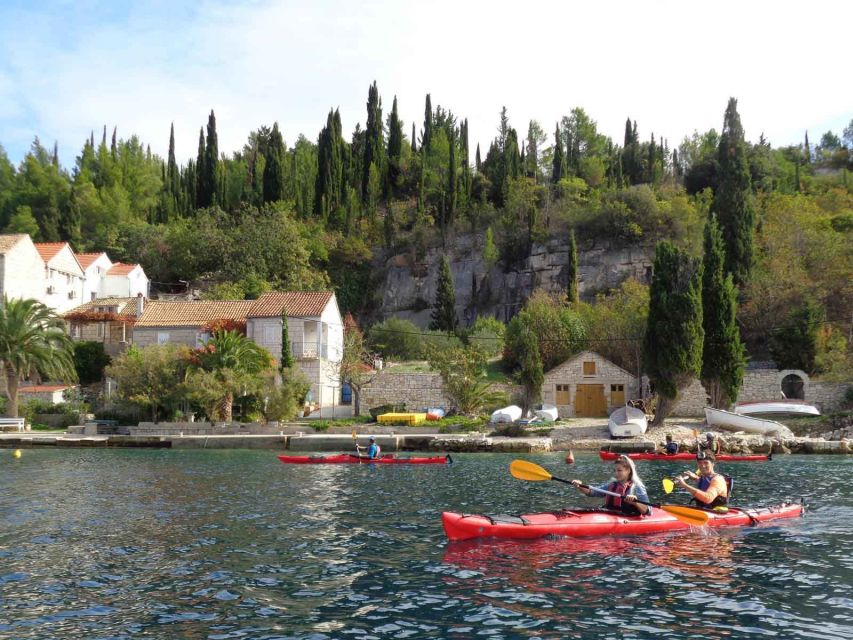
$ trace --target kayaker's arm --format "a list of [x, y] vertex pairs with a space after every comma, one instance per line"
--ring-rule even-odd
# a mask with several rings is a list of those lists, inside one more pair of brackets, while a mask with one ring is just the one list
[[647, 505], [641, 504], [641, 502], [649, 503], [649, 498], [647, 492], [644, 487], [635, 487], [634, 494], [625, 497], [625, 501], [633, 504], [641, 514], [646, 515], [650, 514], [652, 510], [652, 507]]
[[574, 486], [582, 493], [588, 496], [593, 494], [595, 490], [591, 487], [586, 486], [579, 480], [575, 479], [570, 482]]
[[679, 478], [679, 484], [685, 488], [696, 500], [707, 505], [713, 502], [718, 496], [726, 493], [725, 479], [718, 475], [712, 481], [707, 490], [703, 491], [686, 483], [683, 479]]

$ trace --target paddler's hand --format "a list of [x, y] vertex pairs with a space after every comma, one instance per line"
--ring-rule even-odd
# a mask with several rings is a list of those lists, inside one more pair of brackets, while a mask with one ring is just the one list
[[684, 476], [679, 476], [675, 478], [676, 484], [683, 488], [687, 488], [688, 486], [685, 480]]
[[589, 489], [582, 486], [583, 483], [579, 480], [575, 479], [571, 481], [571, 484], [576, 487], [579, 491], [585, 494], [589, 495], [590, 491]]
[[624, 497], [625, 502], [631, 503], [635, 503], [637, 501], [637, 497], [633, 495], [629, 495]]

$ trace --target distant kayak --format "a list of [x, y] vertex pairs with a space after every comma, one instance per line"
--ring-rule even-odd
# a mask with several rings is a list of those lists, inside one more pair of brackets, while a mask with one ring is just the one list
[[[517, 515], [468, 515], [452, 512], [442, 512], [442, 523], [449, 541], [457, 541], [475, 538], [498, 538], [533, 539], [548, 536], [593, 537], [628, 535], [644, 535], [671, 531], [686, 530], [691, 527], [661, 509], [654, 509], [651, 516], [630, 516], [601, 509], [562, 511]], [[708, 527], [718, 528], [754, 525], [768, 521], [802, 516], [804, 507], [800, 504], [785, 503], [777, 506], [755, 509], [730, 508], [726, 513], [709, 511]]]
[[[611, 461], [616, 459], [621, 455], [625, 455], [633, 460], [673, 460], [677, 461], [696, 460], [696, 453], [679, 453], [670, 455], [655, 453], [634, 453], [622, 454], [615, 452], [601, 450], [599, 453], [600, 458], [605, 461]], [[750, 455], [720, 454], [715, 456], [717, 461], [734, 462], [765, 462], [772, 459], [772, 455]]]
[[447, 464], [452, 463], [452, 459], [449, 455], [432, 457], [402, 457], [398, 458], [391, 455], [384, 455], [378, 458], [372, 459], [365, 456], [360, 456], [353, 454], [337, 454], [326, 456], [293, 456], [281, 455], [277, 457], [282, 463], [289, 464], [399, 464]]

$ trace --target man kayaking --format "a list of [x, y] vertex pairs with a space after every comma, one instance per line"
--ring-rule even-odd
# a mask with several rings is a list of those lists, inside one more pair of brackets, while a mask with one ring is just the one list
[[[375, 459], [379, 457], [381, 449], [375, 442], [375, 437], [371, 436], [369, 439], [369, 444], [367, 448], [366, 457], [370, 459]], [[357, 450], [360, 456], [363, 448], [357, 444], [356, 445]]]
[[[580, 480], [572, 480], [572, 484], [577, 487], [579, 491], [590, 496], [605, 496], [605, 507], [610, 510], [619, 511], [627, 515], [645, 515], [651, 512], [651, 507], [638, 503], [637, 500], [648, 502], [649, 500], [646, 487], [637, 473], [633, 460], [623, 455], [618, 457], [614, 464], [614, 478], [609, 482], [596, 487], [583, 487]], [[618, 493], [622, 497], [616, 497], [600, 493], [600, 490]]]
[[[689, 470], [675, 479], [677, 484], [688, 491], [692, 496], [694, 501], [700, 506], [711, 508], [727, 505], [728, 499], [728, 487], [724, 476], [714, 471], [715, 457], [713, 453], [700, 452], [697, 456], [697, 461], [699, 469], [699, 476]], [[698, 481], [696, 487], [687, 484], [686, 478]]]
[[718, 440], [713, 432], [708, 432], [706, 435], [706, 441], [703, 443], [699, 442], [698, 452], [712, 453], [715, 457], [721, 453], [721, 443], [719, 439]]
[[667, 434], [665, 438], [665, 443], [658, 449], [657, 453], [665, 455], [673, 455], [678, 453], [679, 447], [678, 443], [672, 440], [672, 434]]

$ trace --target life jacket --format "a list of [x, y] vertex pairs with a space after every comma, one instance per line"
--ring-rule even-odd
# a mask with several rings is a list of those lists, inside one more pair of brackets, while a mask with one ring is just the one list
[[374, 443], [369, 446], [368, 451], [368, 457], [372, 459], [379, 458], [380, 456], [381, 449], [379, 445]]
[[678, 453], [678, 444], [675, 442], [666, 442], [665, 448], [666, 454], [672, 455]]
[[629, 482], [624, 485], [612, 481], [608, 487], [608, 491], [619, 493], [620, 497], [607, 495], [605, 499], [605, 507], [610, 510], [619, 511], [626, 515], [641, 515], [641, 513], [635, 505], [624, 501], [623, 498], [629, 495], [632, 495], [633, 483]]
[[[725, 482], [727, 496], [722, 496], [718, 495], [711, 503], [705, 503], [695, 498], [692, 500], [699, 505], [705, 507], [712, 508], [720, 506], [725, 506], [728, 502], [728, 495], [730, 491], [731, 479], [729, 476], [722, 476]], [[707, 491], [715, 477], [719, 476], [721, 475], [716, 473], [711, 476], [701, 476], [697, 483], [697, 488], [701, 491]]]

